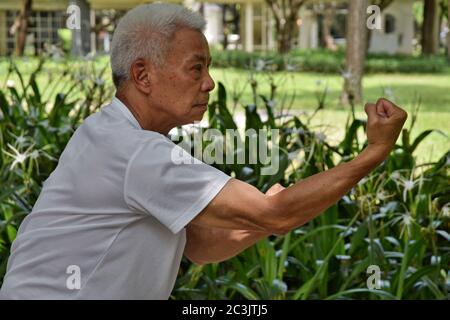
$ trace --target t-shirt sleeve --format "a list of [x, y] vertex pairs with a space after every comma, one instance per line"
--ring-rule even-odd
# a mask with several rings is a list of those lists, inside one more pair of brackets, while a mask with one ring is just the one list
[[135, 211], [143, 212], [154, 217], [175, 234], [182, 230], [197, 214], [201, 212], [220, 191], [231, 177], [217, 169], [198, 160], [167, 138], [161, 135], [160, 137], [146, 141], [130, 158], [125, 175], [124, 190], [124, 198], [129, 208]]

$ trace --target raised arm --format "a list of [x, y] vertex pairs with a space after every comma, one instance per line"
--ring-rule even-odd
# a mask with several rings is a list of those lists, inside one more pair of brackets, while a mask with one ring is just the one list
[[206, 228], [211, 227], [229, 229], [241, 229], [270, 234], [284, 234], [306, 223], [335, 203], [365, 176], [381, 163], [393, 148], [407, 116], [406, 112], [385, 99], [381, 99], [375, 104], [367, 104], [365, 108], [368, 118], [367, 128], [368, 146], [363, 152], [350, 162], [344, 163], [329, 170], [309, 177], [272, 196], [265, 195], [252, 186], [236, 179], [231, 179], [216, 197], [190, 224]]

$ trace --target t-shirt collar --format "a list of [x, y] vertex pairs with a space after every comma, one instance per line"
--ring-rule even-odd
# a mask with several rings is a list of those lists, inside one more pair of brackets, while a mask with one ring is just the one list
[[139, 129], [142, 129], [139, 123], [132, 113], [131, 112], [125, 105], [121, 100], [114, 96], [112, 99], [111, 104], [114, 108], [119, 110], [132, 122], [133, 126]]

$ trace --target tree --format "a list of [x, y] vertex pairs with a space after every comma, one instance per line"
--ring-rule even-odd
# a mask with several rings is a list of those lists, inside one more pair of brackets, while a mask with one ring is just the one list
[[422, 53], [426, 55], [433, 55], [438, 53], [439, 45], [439, 25], [438, 4], [438, 0], [424, 0], [424, 8], [423, 12], [424, 14], [424, 18], [422, 28], [422, 37], [421, 41], [422, 49]]
[[445, 18], [447, 21], [447, 46], [446, 44], [447, 50], [447, 56], [450, 60], [450, 0], [444, 1], [446, 0], [443, 0], [440, 4], [440, 9], [441, 13], [440, 17], [440, 21], [439, 25], [442, 25], [442, 22]]
[[274, 17], [277, 36], [278, 52], [283, 54], [288, 52], [291, 48], [291, 44], [297, 27], [297, 23], [299, 11], [302, 6], [307, 0], [285, 0], [281, 1], [277, 0], [266, 0], [267, 5], [271, 10]]
[[366, 53], [366, 39], [367, 35], [366, 28], [366, 13], [368, 1], [366, 0], [350, 0], [349, 3], [346, 36], [346, 53], [344, 79], [344, 89], [341, 97], [342, 103], [360, 103], [362, 99], [362, 80], [364, 68], [364, 64]]
[[224, 37], [223, 36], [222, 44], [225, 51], [228, 46], [228, 36], [234, 33], [238, 33], [239, 25], [239, 16], [238, 9], [236, 4], [221, 4], [222, 10], [222, 21]]
[[16, 22], [18, 28], [18, 32], [15, 48], [15, 54], [19, 56], [23, 56], [26, 42], [27, 31], [28, 29], [29, 18], [31, 14], [32, 4], [32, 0], [22, 0], [22, 7], [17, 21]]
[[450, 0], [449, 0], [447, 4], [447, 24], [448, 28], [447, 39], [447, 55], [450, 60]]
[[315, 12], [316, 11], [323, 13], [321, 41], [323, 46], [327, 49], [332, 51], [336, 51], [338, 46], [334, 43], [334, 39], [331, 33], [331, 29], [336, 15], [337, 4], [334, 2], [331, 3], [323, 3], [319, 5], [318, 9], [315, 8]]

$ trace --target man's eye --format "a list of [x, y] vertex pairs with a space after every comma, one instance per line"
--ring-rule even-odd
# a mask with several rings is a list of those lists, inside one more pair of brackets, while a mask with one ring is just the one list
[[202, 71], [202, 65], [195, 65], [194, 68], [194, 70], [198, 71]]

